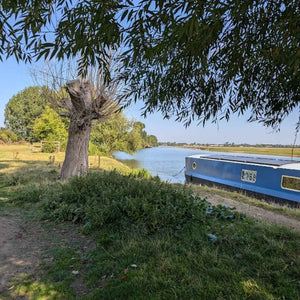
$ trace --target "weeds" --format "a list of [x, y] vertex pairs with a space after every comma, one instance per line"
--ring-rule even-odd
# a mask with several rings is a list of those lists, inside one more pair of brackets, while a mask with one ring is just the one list
[[131, 176], [127, 177], [114, 172], [96, 172], [81, 178], [73, 178], [66, 184], [57, 183], [40, 187], [30, 187], [19, 192], [12, 200], [18, 204], [38, 203], [38, 207], [44, 212], [44, 217], [48, 219], [73, 222], [82, 224], [84, 232], [89, 233], [104, 226], [108, 226], [117, 229], [134, 226], [141, 228], [148, 234], [152, 233], [164, 227], [179, 228], [186, 223], [194, 221], [202, 223], [207, 217], [228, 218], [233, 219], [239, 215], [221, 206], [212, 208], [206, 201], [194, 196], [189, 189], [177, 189], [168, 184], [162, 183], [155, 180], [137, 180]]

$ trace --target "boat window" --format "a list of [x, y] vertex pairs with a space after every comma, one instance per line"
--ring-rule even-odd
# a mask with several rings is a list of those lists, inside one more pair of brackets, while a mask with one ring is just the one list
[[255, 183], [256, 181], [257, 175], [257, 171], [243, 169], [241, 175], [241, 180], [246, 182]]
[[286, 189], [295, 191], [300, 192], [300, 177], [296, 177], [286, 176], [283, 175], [281, 185], [283, 189]]
[[193, 162], [192, 167], [194, 170], [195, 170], [197, 166], [196, 162]]

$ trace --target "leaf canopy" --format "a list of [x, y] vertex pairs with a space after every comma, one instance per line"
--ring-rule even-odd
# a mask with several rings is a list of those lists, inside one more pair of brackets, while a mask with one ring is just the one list
[[249, 110], [251, 114], [250, 120], [258, 120], [269, 126], [277, 127], [300, 104], [300, 6], [298, 0], [218, 0], [214, 1], [202, 0], [191, 1], [187, 0], [142, 0], [136, 1], [122, 0], [76, 0], [17, 0], [19, 1], [1, 1], [0, 18], [0, 60], [13, 55], [17, 60], [30, 61], [34, 59], [68, 59], [76, 57], [79, 63], [79, 73], [84, 75], [88, 66], [97, 64], [105, 69], [108, 50], [123, 46], [122, 62], [124, 67], [121, 79], [125, 79], [131, 90], [132, 100], [142, 99], [145, 104], [145, 114], [158, 110], [167, 118], [172, 115], [187, 125], [194, 120], [204, 123], [208, 121], [223, 118], [228, 119], [234, 113], [243, 114]]
[[204, 123], [210, 119], [229, 118], [232, 113], [244, 114], [247, 110], [251, 112], [251, 120], [261, 121], [266, 125], [276, 127], [292, 111], [299, 106], [300, 100], [300, 8], [299, 1], [263, 0], [227, 1], [192, 1], [183, 0], [179, 1], [151, 1], [152, 5], [148, 5], [150, 1], [142, 1], [139, 10], [134, 12], [135, 17], [132, 22], [127, 38], [128, 43], [131, 47], [131, 57], [126, 58], [128, 82], [137, 98], [142, 98], [145, 102], [146, 113], [159, 109], [166, 118], [174, 114], [179, 121], [183, 121], [188, 125], [194, 119]]

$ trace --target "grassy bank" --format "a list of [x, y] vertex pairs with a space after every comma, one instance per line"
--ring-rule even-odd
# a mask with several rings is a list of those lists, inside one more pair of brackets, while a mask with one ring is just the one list
[[293, 156], [296, 157], [300, 157], [300, 148], [284, 148], [262, 147], [246, 147], [240, 146], [242, 147], [234, 146], [236, 147], [224, 146], [197, 146], [187, 145], [183, 147], [194, 149], [197, 149], [216, 152], [227, 152], [236, 153], [255, 154], [270, 155], [291, 157], [293, 150]]
[[[17, 145], [0, 145], [0, 160], [1, 162], [0, 171], [5, 169], [5, 172], [12, 172], [17, 169], [31, 163], [45, 163], [55, 165], [59, 167], [62, 163], [65, 156], [65, 152], [56, 153], [52, 153], [31, 152], [29, 144]], [[130, 172], [130, 168], [123, 164], [111, 158], [103, 156], [100, 157], [100, 161], [98, 156], [89, 156], [89, 168], [96, 169], [100, 168], [106, 170], [113, 170], [115, 169], [123, 173]]]
[[[187, 187], [167, 184], [155, 179], [141, 179], [141, 174], [122, 175], [118, 172], [100, 172], [96, 170], [84, 178], [74, 178], [63, 184], [57, 181], [58, 165], [47, 162], [47, 154], [41, 162], [36, 155], [25, 158], [26, 149], [19, 151], [20, 159], [10, 157], [11, 147], [1, 162], [0, 191], [9, 199], [9, 203], [2, 203], [2, 211], [7, 208], [19, 210], [28, 219], [38, 220], [51, 231], [65, 222], [77, 224], [82, 233], [90, 235], [95, 242], [95, 247], [83, 252], [71, 244], [45, 249], [44, 252], [53, 258], [41, 264], [41, 271], [37, 274], [28, 274], [21, 279], [12, 280], [12, 289], [0, 296], [5, 299], [21, 296], [30, 299], [300, 299], [299, 271], [300, 267], [300, 235], [288, 229], [264, 224], [247, 218], [231, 209], [220, 206], [215, 207], [206, 202], [200, 192], [198, 197]], [[81, 293], [77, 294], [75, 285], [81, 285]]]
[[290, 217], [300, 221], [300, 209], [291, 208], [287, 205], [273, 203], [246, 196], [240, 192], [233, 192], [229, 191], [219, 188], [208, 187], [203, 185], [192, 185], [191, 183], [190, 187], [195, 193], [209, 199], [210, 198], [214, 198], [216, 195], [222, 198], [231, 199], [264, 209], [270, 211]]

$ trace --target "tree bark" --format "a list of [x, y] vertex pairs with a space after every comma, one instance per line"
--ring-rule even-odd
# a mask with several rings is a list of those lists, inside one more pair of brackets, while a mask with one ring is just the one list
[[67, 83], [65, 87], [71, 99], [66, 98], [60, 103], [60, 107], [64, 109], [62, 113], [70, 118], [70, 122], [68, 136], [68, 140], [65, 159], [61, 169], [60, 178], [63, 180], [73, 176], [81, 176], [88, 173], [88, 153], [92, 119], [103, 119], [108, 116], [109, 116], [115, 111], [117, 106], [113, 100], [106, 96], [103, 92], [97, 96], [94, 93], [94, 87], [91, 82], [77, 79]]
[[91, 120], [79, 127], [76, 120], [71, 120], [69, 128], [69, 134], [67, 146], [65, 159], [63, 163], [60, 175], [61, 179], [63, 180], [73, 176], [80, 176], [84, 175], [88, 173], [88, 153], [90, 136], [91, 128]]

